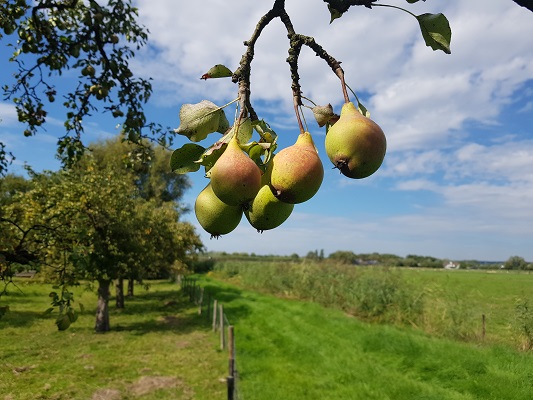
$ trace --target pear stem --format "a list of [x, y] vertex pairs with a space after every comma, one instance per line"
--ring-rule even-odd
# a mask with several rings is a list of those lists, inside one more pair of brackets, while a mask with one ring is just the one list
[[295, 110], [295, 112], [300, 131], [300, 133], [304, 133], [305, 132], [303, 124], [301, 118], [300, 114], [299, 101], [299, 95], [298, 97], [295, 93], [293, 96], [294, 112]]
[[335, 71], [336, 74], [339, 78], [341, 82], [341, 85], [345, 102], [346, 103], [350, 102], [349, 95], [348, 96], [347, 86], [345, 80], [344, 73], [343, 69], [339, 66]]

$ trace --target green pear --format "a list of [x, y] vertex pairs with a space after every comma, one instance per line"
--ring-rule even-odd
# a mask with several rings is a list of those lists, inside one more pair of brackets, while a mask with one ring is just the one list
[[304, 132], [298, 135], [297, 142], [291, 146], [283, 149], [272, 159], [271, 181], [270, 186], [276, 198], [285, 203], [296, 204], [304, 202], [313, 197], [319, 189], [323, 180], [324, 172], [323, 166], [310, 133]]
[[339, 120], [328, 130], [325, 141], [325, 149], [329, 159], [342, 174], [350, 178], [359, 179], [368, 177], [378, 170], [384, 159], [386, 151], [386, 138], [380, 126], [370, 119], [364, 116], [360, 113], [352, 102], [344, 103], [341, 111]]
[[261, 232], [265, 230], [273, 229], [281, 225], [290, 215], [294, 208], [294, 204], [285, 203], [277, 199], [272, 192], [270, 186], [266, 183], [260, 190], [244, 212], [247, 219], [254, 228]]
[[210, 179], [213, 190], [216, 196], [225, 203], [233, 206], [242, 205], [248, 202], [254, 198], [258, 192], [261, 186], [261, 170], [253, 160], [248, 155], [243, 152], [238, 143], [237, 135], [233, 136], [224, 152], [216, 162], [211, 171]]
[[212, 184], [210, 182], [198, 195], [195, 202], [195, 214], [198, 221], [204, 230], [211, 234], [212, 236], [217, 238], [234, 230], [240, 222], [243, 214], [241, 206], [231, 206], [221, 201], [215, 194], [212, 188]]

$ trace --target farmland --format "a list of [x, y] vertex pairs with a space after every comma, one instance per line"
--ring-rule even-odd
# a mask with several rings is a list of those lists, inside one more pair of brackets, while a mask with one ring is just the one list
[[[343, 268], [326, 268], [314, 265], [292, 271], [289, 265], [232, 263], [218, 266], [210, 274], [193, 276], [198, 285], [224, 305], [225, 311], [235, 330], [239, 398], [246, 399], [459, 399], [530, 399], [532, 390], [533, 354], [523, 350], [524, 337], [515, 322], [517, 299], [531, 299], [533, 275], [525, 273], [491, 273], [475, 271], [413, 270], [391, 271], [374, 267], [357, 276], [369, 287], [386, 292], [392, 286], [377, 282], [382, 278], [401, 288], [391, 298], [410, 304], [411, 316], [404, 319], [404, 307], [360, 308], [355, 301], [365, 288], [356, 285], [358, 296], [341, 295]], [[148, 290], [139, 287], [134, 298], [127, 300], [125, 310], [111, 310], [112, 331], [102, 335], [93, 333], [95, 293], [82, 287], [73, 288], [76, 302], [86, 305], [79, 319], [66, 332], [57, 332], [53, 317], [41, 314], [50, 304], [47, 295], [50, 285], [24, 282], [0, 300], [12, 309], [0, 321], [2, 352], [0, 367], [0, 392], [5, 399], [134, 399], [208, 399], [225, 398], [225, 385], [221, 382], [227, 371], [227, 354], [219, 349], [217, 337], [211, 331], [209, 315], [198, 315], [196, 306], [180, 292], [178, 285], [161, 281], [151, 282]], [[291, 274], [304, 280], [314, 299], [303, 298], [305, 286], [290, 280]], [[482, 338], [481, 315], [486, 317], [486, 336]], [[416, 303], [416, 295], [424, 291], [424, 303]], [[318, 280], [313, 279], [311, 272], [321, 274]], [[371, 301], [383, 302], [379, 295]]]

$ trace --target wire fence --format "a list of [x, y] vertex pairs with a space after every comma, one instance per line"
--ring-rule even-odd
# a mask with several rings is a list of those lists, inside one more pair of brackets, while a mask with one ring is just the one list
[[226, 378], [227, 388], [227, 400], [243, 400], [243, 396], [239, 394], [238, 387], [239, 377], [236, 364], [235, 351], [235, 343], [234, 328], [228, 319], [227, 315], [224, 311], [224, 306], [208, 291], [201, 287], [195, 279], [190, 277], [180, 275], [177, 280], [180, 285], [182, 292], [189, 297], [189, 301], [197, 306], [199, 315], [205, 315], [207, 320], [211, 323], [213, 332], [219, 335], [220, 341], [220, 350], [228, 350], [228, 374]]

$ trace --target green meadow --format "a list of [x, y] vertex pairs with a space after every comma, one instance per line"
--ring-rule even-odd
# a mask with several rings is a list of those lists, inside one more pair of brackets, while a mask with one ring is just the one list
[[[313, 266], [308, 268], [263, 264], [243, 265], [219, 265], [211, 274], [194, 276], [197, 285], [204, 288], [204, 298], [217, 299], [224, 307], [225, 313], [235, 332], [238, 400], [342, 399], [499, 400], [531, 400], [533, 391], [533, 352], [523, 350], [524, 337], [515, 321], [524, 314], [517, 313], [517, 303], [532, 298], [533, 274], [430, 270], [380, 270], [350, 271]], [[9, 304], [10, 310], [0, 321], [0, 399], [227, 399], [224, 380], [228, 366], [228, 353], [219, 349], [219, 337], [211, 331], [211, 315], [198, 315], [198, 309], [175, 283], [151, 281], [148, 289], [138, 287], [134, 298], [126, 299], [126, 309], [117, 311], [111, 303], [111, 333], [93, 334], [95, 293], [82, 287], [73, 288], [76, 301], [86, 306], [79, 319], [67, 331], [58, 332], [54, 324], [54, 315], [42, 315], [49, 305], [50, 285], [21, 281], [18, 288], [10, 287], [10, 295], [1, 297], [1, 305]], [[485, 338], [481, 331], [481, 315], [485, 315]], [[404, 305], [385, 304], [385, 300], [402, 301]], [[350, 276], [359, 278], [360, 284], [349, 282]], [[341, 293], [349, 287], [354, 293]], [[304, 297], [314, 292], [314, 299]]]

